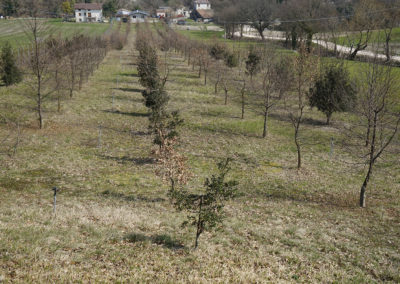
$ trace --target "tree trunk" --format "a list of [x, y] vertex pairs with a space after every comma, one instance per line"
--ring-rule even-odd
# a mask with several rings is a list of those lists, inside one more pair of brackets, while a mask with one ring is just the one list
[[387, 30], [388, 29], [384, 29], [385, 35], [385, 53], [387, 60], [387, 62], [389, 62], [391, 58], [390, 51], [390, 43], [392, 31], [394, 29], [390, 28]]
[[371, 120], [372, 119], [368, 118], [368, 123], [366, 136], [365, 143], [365, 147], [368, 147], [369, 145], [370, 136], [371, 124]]
[[226, 89], [224, 90], [225, 94], [225, 100], [224, 104], [227, 105], [228, 99], [228, 90]]
[[301, 150], [299, 142], [298, 142], [296, 138], [295, 140], [297, 151], [298, 161], [297, 165], [297, 169], [300, 169], [302, 164], [301, 154]]
[[363, 183], [363, 184], [360, 191], [360, 196], [359, 205], [360, 207], [365, 208], [366, 206], [366, 191], [369, 180], [372, 173], [372, 171], [373, 163], [370, 162], [368, 171]]
[[244, 119], [245, 107], [245, 93], [242, 89], [241, 96], [241, 119]]
[[387, 62], [389, 62], [391, 58], [390, 53], [390, 47], [389, 43], [390, 39], [390, 35], [389, 37], [386, 37], [385, 44], [385, 53], [387, 60]]
[[330, 113], [328, 114], [326, 114], [327, 120], [326, 121], [326, 125], [330, 125], [330, 121], [331, 117], [332, 114]]
[[204, 85], [207, 85], [207, 71], [205, 68], [204, 73]]
[[268, 107], [266, 107], [264, 113], [264, 120], [263, 129], [263, 133], [262, 137], [265, 138], [267, 135], [267, 123], [268, 119], [269, 111]]
[[196, 249], [198, 246], [198, 240], [200, 235], [203, 231], [203, 223], [201, 214], [202, 212], [203, 197], [200, 198], [199, 209], [199, 214], [197, 224], [197, 229], [196, 233], [195, 244], [194, 248]]
[[42, 129], [43, 127], [42, 109], [42, 99], [40, 91], [40, 88], [37, 95], [38, 99], [37, 104], [38, 110], [38, 114], [39, 128]]

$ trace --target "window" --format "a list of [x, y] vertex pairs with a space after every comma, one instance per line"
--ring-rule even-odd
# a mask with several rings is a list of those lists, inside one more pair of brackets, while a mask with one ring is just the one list
[[86, 16], [86, 13], [84, 13], [84, 16]]
[[81, 13], [79, 13], [79, 16], [81, 16]]

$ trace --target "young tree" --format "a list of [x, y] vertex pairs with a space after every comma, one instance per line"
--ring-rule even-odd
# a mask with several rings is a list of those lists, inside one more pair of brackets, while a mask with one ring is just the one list
[[148, 93], [151, 90], [156, 88], [160, 80], [160, 78], [157, 66], [158, 62], [158, 59], [156, 51], [150, 44], [142, 43], [138, 46], [139, 54], [138, 69], [139, 81], [143, 87], [145, 87]]
[[16, 64], [16, 61], [12, 51], [11, 45], [7, 41], [3, 46], [1, 51], [0, 60], [0, 78], [6, 86], [8, 86], [21, 82], [22, 78], [22, 73], [19, 69]]
[[356, 94], [349, 77], [348, 71], [342, 64], [338, 65], [331, 65], [333, 64], [327, 66], [317, 80], [312, 88], [310, 88], [309, 97], [309, 102], [311, 107], [316, 107], [327, 116], [326, 124], [329, 125], [333, 112], [341, 112], [351, 110], [355, 106]]
[[294, 59], [293, 65], [294, 79], [293, 78], [294, 95], [293, 99], [295, 103], [292, 107], [291, 103], [291, 99], [289, 95], [286, 99], [285, 106], [292, 125], [294, 129], [294, 140], [297, 151], [297, 169], [300, 169], [302, 164], [301, 140], [300, 135], [301, 128], [304, 118], [306, 103], [306, 96], [310, 88], [313, 84], [319, 70], [319, 60], [308, 52], [304, 44], [301, 44], [298, 53]]
[[398, 83], [391, 67], [379, 65], [373, 60], [368, 67], [361, 70], [358, 84], [359, 90], [358, 89], [359, 100], [357, 106], [357, 112], [359, 121], [350, 126], [345, 128], [345, 134], [344, 144], [351, 154], [355, 155], [359, 158], [363, 165], [366, 165], [367, 171], [360, 190], [359, 207], [366, 207], [366, 192], [376, 164], [385, 152], [389, 151], [391, 145], [398, 132], [400, 124], [400, 102], [398, 97], [399, 89]]
[[254, 47], [251, 47], [246, 61], [246, 72], [250, 77], [250, 81], [253, 82], [253, 76], [259, 72], [260, 68], [261, 57], [260, 56], [256, 51]]
[[36, 102], [37, 111], [39, 127], [41, 130], [43, 127], [43, 105], [45, 100], [50, 96], [53, 91], [50, 84], [50, 76], [49, 67], [51, 63], [51, 59], [49, 51], [45, 42], [41, 39], [41, 35], [49, 34], [48, 27], [44, 21], [35, 16], [24, 21], [25, 32], [30, 42], [31, 47], [27, 52], [25, 67], [29, 75], [29, 85], [33, 92], [33, 96]]
[[156, 174], [161, 177], [163, 181], [170, 183], [170, 191], [175, 191], [178, 185], [185, 185], [192, 175], [187, 165], [187, 158], [176, 150], [179, 143], [177, 128], [184, 123], [180, 117], [177, 111], [165, 115], [165, 116], [153, 130], [155, 136], [154, 143], [159, 146], [154, 152], [157, 162], [157, 167]]
[[289, 59], [278, 54], [271, 48], [265, 48], [263, 56], [262, 68], [260, 72], [261, 77], [260, 82], [256, 82], [253, 86], [253, 89], [256, 94], [257, 103], [260, 107], [263, 118], [263, 131], [262, 136], [264, 139], [267, 135], [268, 129], [268, 120], [271, 109], [275, 107], [283, 98], [292, 86], [293, 78]]
[[61, 100], [64, 95], [65, 91], [65, 77], [66, 79], [65, 72], [64, 63], [65, 49], [65, 45], [64, 41], [60, 38], [51, 37], [46, 41], [47, 47], [51, 52], [50, 54], [52, 63], [49, 69], [54, 81], [54, 88], [56, 93], [57, 105], [57, 111], [60, 112], [61, 110]]
[[174, 204], [175, 208], [179, 211], [188, 211], [188, 220], [182, 224], [185, 225], [191, 225], [196, 227], [196, 232], [194, 248], [198, 248], [198, 240], [201, 234], [206, 230], [210, 230], [222, 224], [224, 216], [224, 212], [223, 210], [226, 202], [235, 197], [238, 183], [233, 180], [229, 181], [225, 181], [227, 175], [231, 169], [229, 165], [231, 158], [218, 163], [218, 174], [206, 179], [204, 186], [206, 190], [202, 193], [193, 193], [183, 190], [178, 190], [170, 191], [169, 195]]

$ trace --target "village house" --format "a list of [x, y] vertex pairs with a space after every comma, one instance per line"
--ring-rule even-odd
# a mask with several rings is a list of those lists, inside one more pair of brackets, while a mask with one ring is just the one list
[[209, 1], [210, 0], [195, 0], [194, 3], [194, 5], [193, 9], [196, 10], [206, 10], [211, 9], [211, 5]]
[[96, 3], [76, 3], [74, 6], [75, 12], [75, 16], [76, 22], [102, 22], [103, 18], [102, 11], [102, 4]]
[[194, 0], [193, 10], [191, 14], [191, 18], [196, 21], [209, 22], [213, 20], [214, 13], [211, 7], [209, 0]]
[[174, 15], [175, 13], [175, 17], [182, 17], [186, 18], [190, 17], [190, 12], [186, 7], [182, 6], [176, 9]]
[[133, 22], [144, 22], [146, 18], [150, 17], [148, 16], [150, 15], [146, 12], [139, 10], [135, 10], [130, 13], [130, 21]]
[[169, 7], [158, 7], [160, 8], [156, 10], [156, 16], [159, 18], [164, 18], [171, 17], [173, 13], [173, 10]]
[[121, 9], [119, 10], [118, 10], [115, 16], [117, 20], [118, 21], [127, 22], [129, 20], [131, 11], [125, 9]]

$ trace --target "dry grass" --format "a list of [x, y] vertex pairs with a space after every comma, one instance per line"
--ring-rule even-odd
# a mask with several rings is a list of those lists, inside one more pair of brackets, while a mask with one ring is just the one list
[[[271, 120], [270, 136], [267, 140], [260, 138], [262, 119], [249, 109], [245, 121], [239, 120], [240, 108], [235, 104], [223, 105], [222, 95], [214, 96], [212, 86], [204, 86], [179, 55], [171, 53], [169, 61], [174, 67], [167, 85], [171, 96], [170, 109], [180, 109], [185, 121], [182, 136], [181, 151], [187, 155], [195, 177], [188, 186], [195, 188], [214, 170], [216, 159], [228, 156], [235, 157], [233, 177], [239, 181], [241, 196], [227, 206], [227, 217], [224, 229], [201, 236], [199, 250], [191, 250], [194, 235], [192, 230], [179, 228], [184, 216], [174, 211], [166, 197], [166, 188], [155, 175], [150, 154], [151, 138], [147, 134], [147, 119], [136, 74], [131, 40], [129, 46], [121, 51], [112, 51], [82, 90], [71, 100], [65, 100], [62, 114], [55, 113], [55, 103], [47, 104], [44, 131], [36, 130], [32, 114], [26, 116], [21, 145], [15, 157], [0, 156], [0, 277], [7, 282], [184, 282], [205, 283], [209, 282], [240, 283], [273, 282], [312, 282], [316, 283], [345, 282], [399, 282], [400, 248], [399, 165], [381, 167], [373, 179], [368, 197], [369, 208], [362, 210], [355, 206], [362, 176], [360, 170], [343, 162], [339, 150], [332, 161], [329, 157], [329, 137], [341, 135], [335, 129], [311, 124], [304, 126], [321, 144], [305, 147], [305, 169], [299, 172], [294, 169], [296, 158], [289, 123], [277, 113]], [[22, 114], [31, 106], [30, 102], [10, 89], [0, 88], [0, 103], [20, 104]], [[55, 184], [62, 189], [58, 197], [57, 217], [52, 215], [52, 190]], [[102, 125], [102, 146], [98, 148], [98, 124]], [[115, 94], [115, 112], [110, 112], [113, 90]], [[323, 115], [311, 111], [310, 117], [323, 120]], [[7, 131], [0, 125], [0, 136]], [[117, 74], [119, 79], [118, 89], [115, 82]], [[336, 118], [345, 119], [345, 114]]]

